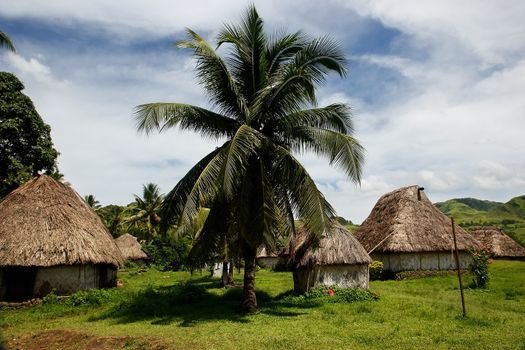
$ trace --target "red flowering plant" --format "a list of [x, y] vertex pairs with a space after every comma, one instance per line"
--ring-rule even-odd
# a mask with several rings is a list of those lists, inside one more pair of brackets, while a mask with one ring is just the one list
[[334, 291], [332, 289], [328, 289], [328, 294], [331, 298], [332, 297], [334, 296]]

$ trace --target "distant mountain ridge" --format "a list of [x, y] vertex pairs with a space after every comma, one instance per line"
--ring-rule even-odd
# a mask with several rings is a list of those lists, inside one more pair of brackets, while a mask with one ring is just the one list
[[472, 198], [461, 198], [448, 200], [444, 202], [434, 203], [445, 214], [454, 218], [456, 222], [466, 229], [482, 226], [498, 226], [504, 229], [504, 231], [521, 244], [525, 246], [525, 195], [515, 197], [505, 203], [483, 200]]

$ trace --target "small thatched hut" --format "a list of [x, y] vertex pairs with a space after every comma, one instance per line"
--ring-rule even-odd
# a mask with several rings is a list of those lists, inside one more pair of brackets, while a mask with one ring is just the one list
[[256, 260], [258, 265], [263, 268], [269, 268], [273, 267], [278, 263], [279, 259], [278, 254], [271, 252], [269, 254], [265, 246], [260, 246], [257, 250]]
[[334, 224], [331, 230], [322, 235], [317, 248], [311, 247], [305, 249], [304, 245], [307, 241], [307, 235], [304, 229], [299, 230], [295, 236], [290, 242], [289, 249], [294, 269], [293, 275], [294, 281], [294, 291], [303, 292], [315, 287], [324, 286], [329, 287], [335, 285], [344, 288], [357, 288], [368, 289], [369, 276], [368, 265], [373, 261], [352, 233], [339, 224]]
[[78, 290], [93, 288], [114, 286], [116, 282], [116, 271], [121, 261], [121, 254], [109, 233], [98, 216], [74, 190], [48, 176], [42, 175], [31, 180], [8, 195], [0, 204], [0, 300], [22, 300], [37, 296], [42, 296], [53, 290], [60, 294], [66, 294]]
[[492, 257], [496, 259], [508, 259], [525, 260], [525, 248], [516, 242], [510, 237], [504, 233], [502, 229], [495, 227], [483, 227], [470, 232], [472, 235], [481, 242], [486, 249], [490, 252]]
[[[378, 260], [383, 262], [385, 270], [395, 272], [411, 270], [446, 270], [455, 268], [455, 260], [453, 254], [453, 241], [451, 220], [434, 206], [419, 186], [415, 185], [398, 189], [382, 196], [375, 205], [371, 213], [356, 232], [356, 237], [374, 260]], [[466, 232], [459, 226], [455, 225], [460, 264], [460, 268], [467, 268], [471, 261], [471, 257], [467, 249], [482, 249], [481, 244], [471, 235]]]
[[141, 245], [138, 241], [137, 238], [128, 233], [126, 233], [116, 238], [115, 241], [116, 244], [122, 254], [123, 261], [136, 261], [134, 262], [144, 263], [148, 258], [147, 254], [143, 251]]

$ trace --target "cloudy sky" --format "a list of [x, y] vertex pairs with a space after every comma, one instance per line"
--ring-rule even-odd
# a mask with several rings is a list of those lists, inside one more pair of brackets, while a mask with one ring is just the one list
[[[344, 0], [306, 1], [260, 0], [255, 4], [269, 32], [302, 30], [314, 36], [330, 35], [340, 42], [349, 59], [350, 76], [343, 80], [333, 76], [319, 91], [320, 103], [347, 102], [353, 107], [357, 137], [367, 150], [363, 181], [359, 187], [348, 181], [342, 172], [328, 166], [327, 162], [307, 154], [301, 158], [323, 192], [341, 215], [359, 223], [367, 216], [379, 196], [398, 187], [414, 184], [423, 185], [432, 201], [440, 201], [456, 197], [473, 197], [501, 201], [525, 194], [525, 1], [348, 1]], [[208, 107], [207, 99], [193, 77], [193, 64], [187, 52], [172, 48], [172, 43], [183, 38], [185, 27], [190, 27], [212, 41], [222, 24], [236, 21], [251, 2], [238, 0], [148, 1], [0, 0], [0, 30], [7, 32], [15, 43], [17, 54], [0, 51], [0, 70], [14, 72], [23, 82], [40, 115], [52, 128], [52, 138], [60, 154], [59, 169], [80, 194], [93, 194], [104, 204], [124, 204], [132, 201], [132, 193], [140, 194], [142, 183], [156, 182], [164, 192], [168, 192], [195, 162], [215, 147], [215, 143], [175, 130], [146, 137], [137, 133], [133, 119], [133, 107], [139, 104], [160, 101], [190, 103]]]

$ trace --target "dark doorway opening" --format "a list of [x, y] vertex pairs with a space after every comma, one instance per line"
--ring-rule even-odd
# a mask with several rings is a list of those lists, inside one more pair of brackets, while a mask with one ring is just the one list
[[3, 270], [4, 275], [2, 280], [6, 287], [6, 292], [3, 299], [7, 301], [24, 301], [32, 298], [34, 289], [37, 268], [33, 267], [5, 267]]

